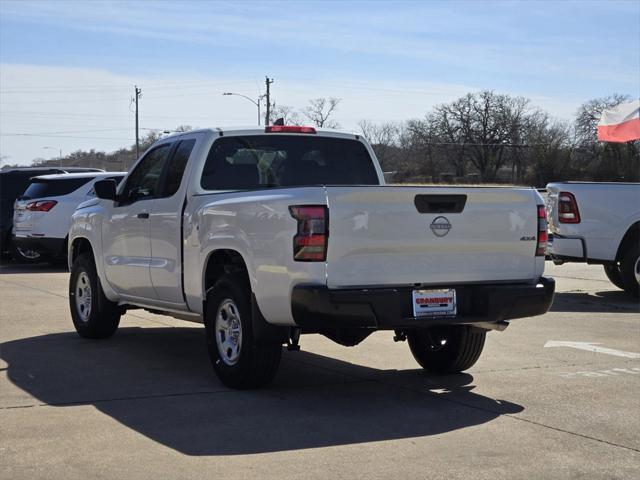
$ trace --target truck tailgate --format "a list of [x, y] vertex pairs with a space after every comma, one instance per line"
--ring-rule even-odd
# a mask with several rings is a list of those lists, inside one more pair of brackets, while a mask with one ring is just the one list
[[484, 188], [372, 186], [368, 187], [327, 187], [329, 211], [329, 237], [327, 257], [327, 284], [331, 287], [397, 285], [446, 285], [476, 282], [517, 281], [533, 280], [536, 274], [537, 194], [533, 189], [492, 187]]

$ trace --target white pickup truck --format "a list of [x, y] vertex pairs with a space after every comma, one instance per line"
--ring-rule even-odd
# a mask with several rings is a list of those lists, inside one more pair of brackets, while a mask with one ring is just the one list
[[394, 330], [396, 340], [407, 340], [415, 359], [428, 371], [444, 373], [466, 370], [478, 360], [488, 330], [503, 330], [511, 319], [544, 314], [552, 303], [555, 283], [543, 276], [547, 226], [543, 202], [536, 189], [387, 186], [372, 149], [362, 136], [308, 127], [270, 126], [263, 129], [215, 129], [194, 131], [161, 139], [137, 162], [119, 186], [108, 180], [95, 183], [96, 199], [82, 204], [75, 213], [69, 236], [70, 308], [75, 328], [82, 337], [103, 338], [113, 335], [125, 310], [138, 308], [204, 324], [210, 357], [216, 373], [228, 387], [251, 388], [267, 384], [277, 372], [283, 344], [295, 350], [301, 333], [320, 333], [345, 346], [357, 345], [375, 330]]
[[607, 275], [613, 284], [637, 298], [640, 296], [640, 183], [631, 183], [560, 182], [547, 184], [547, 203], [550, 238], [548, 252], [556, 264], [567, 262], [583, 262], [591, 264], [602, 264]]

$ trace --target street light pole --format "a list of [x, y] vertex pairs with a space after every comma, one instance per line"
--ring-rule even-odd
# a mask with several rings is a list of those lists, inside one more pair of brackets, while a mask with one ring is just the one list
[[[60, 167], [62, 167], [62, 150], [63, 149], [59, 148], [59, 153], [58, 162]], [[57, 150], [53, 147], [49, 146], [43, 146], [42, 149], [46, 149]]]
[[262, 96], [258, 97], [258, 101], [256, 101], [245, 95], [236, 93], [229, 92], [225, 92], [221, 94], [224, 96], [238, 96], [246, 99], [255, 105], [256, 105], [257, 109], [258, 117], [258, 126], [260, 126], [261, 117], [260, 108], [260, 101], [262, 98]]

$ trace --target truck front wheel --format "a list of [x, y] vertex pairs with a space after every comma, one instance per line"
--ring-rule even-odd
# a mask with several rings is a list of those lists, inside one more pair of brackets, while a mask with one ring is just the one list
[[205, 322], [208, 353], [214, 369], [221, 381], [228, 387], [239, 389], [257, 388], [268, 384], [274, 377], [278, 369], [283, 345], [276, 343], [259, 343], [254, 341], [252, 326], [252, 317], [248, 281], [244, 275], [236, 273], [226, 275], [216, 282], [207, 295]]
[[486, 332], [463, 325], [461, 326], [448, 326], [434, 327], [424, 330], [411, 332], [407, 334], [410, 349], [417, 362], [426, 370], [430, 372], [443, 374], [460, 372], [469, 368], [475, 364], [481, 354], [485, 342]]
[[636, 298], [640, 298], [640, 245], [636, 243], [629, 247], [624, 253], [621, 259], [620, 267], [623, 285], [626, 292]]
[[117, 330], [122, 312], [121, 308], [115, 303], [108, 300], [103, 292], [92, 255], [88, 253], [83, 253], [76, 258], [71, 269], [69, 288], [69, 299], [72, 318], [75, 329], [80, 336], [94, 339], [111, 337]]

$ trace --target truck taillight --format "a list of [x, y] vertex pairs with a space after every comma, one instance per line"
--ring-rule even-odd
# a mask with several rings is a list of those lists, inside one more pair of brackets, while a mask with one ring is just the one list
[[580, 223], [580, 216], [576, 200], [573, 194], [568, 192], [561, 192], [558, 196], [558, 219], [560, 223]]
[[51, 200], [45, 201], [37, 201], [28, 203], [25, 208], [30, 211], [38, 211], [47, 212], [53, 208], [57, 203], [57, 201]]
[[326, 261], [328, 238], [328, 210], [326, 206], [322, 205], [306, 205], [304, 206], [289, 206], [291, 216], [297, 220], [297, 232], [293, 239], [293, 256], [295, 261]]
[[547, 227], [547, 223], [546, 210], [544, 205], [538, 205], [537, 208], [538, 233], [537, 237], [536, 256], [545, 256], [548, 238]]
[[315, 127], [301, 126], [295, 126], [275, 125], [265, 127], [265, 133], [294, 133], [315, 134], [317, 133]]

